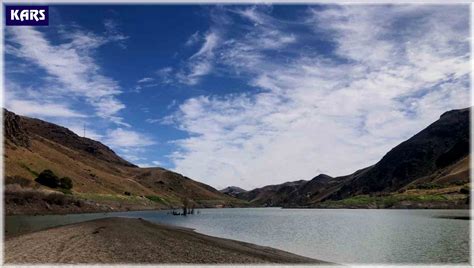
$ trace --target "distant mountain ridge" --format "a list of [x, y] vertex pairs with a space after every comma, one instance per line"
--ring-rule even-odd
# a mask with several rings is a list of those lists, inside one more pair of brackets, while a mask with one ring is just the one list
[[220, 190], [218, 190], [222, 193], [230, 196], [235, 197], [240, 194], [243, 193], [247, 192], [247, 191], [239, 187], [235, 186], [230, 186]]
[[399, 191], [404, 191], [410, 187], [428, 183], [436, 184], [443, 183], [444, 185], [469, 183], [470, 179], [469, 174], [469, 166], [470, 108], [449, 111], [441, 115], [439, 119], [414, 136], [390, 150], [381, 160], [374, 165], [357, 171], [350, 175], [335, 177], [321, 174], [308, 181], [299, 181], [267, 186], [236, 195], [236, 197], [250, 202], [255, 205], [295, 207], [309, 207], [316, 206], [325, 201], [338, 200], [363, 195], [371, 195], [379, 193], [393, 193]]
[[289, 198], [290, 194], [298, 194], [298, 188], [307, 182], [303, 180], [298, 181], [288, 182], [282, 184], [274, 185], [270, 185], [259, 188], [253, 189], [253, 190], [238, 194], [235, 197], [248, 201], [256, 205], [275, 206], [279, 206], [289, 202]]

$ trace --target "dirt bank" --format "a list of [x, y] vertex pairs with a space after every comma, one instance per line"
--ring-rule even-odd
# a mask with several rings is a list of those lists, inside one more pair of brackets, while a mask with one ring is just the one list
[[153, 263], [161, 264], [180, 263], [207, 263], [211, 264], [240, 263], [301, 263], [324, 264], [324, 262], [304, 257], [267, 247], [231, 240], [218, 238], [200, 234], [188, 229], [154, 224], [141, 219], [121, 218], [107, 218], [54, 228], [32, 233], [8, 238], [5, 241], [5, 262], [18, 264], [33, 263]]

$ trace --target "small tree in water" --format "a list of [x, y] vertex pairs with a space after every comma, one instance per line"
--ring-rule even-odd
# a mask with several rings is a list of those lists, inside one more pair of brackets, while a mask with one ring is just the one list
[[182, 215], [186, 216], [187, 214], [187, 209], [189, 205], [189, 199], [186, 197], [184, 197], [182, 201], [183, 203], [183, 211]]

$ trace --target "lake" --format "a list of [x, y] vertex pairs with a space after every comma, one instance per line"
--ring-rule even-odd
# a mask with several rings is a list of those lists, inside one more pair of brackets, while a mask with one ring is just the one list
[[149, 221], [180, 226], [194, 229], [198, 232], [214, 236], [238, 240], [276, 248], [309, 257], [341, 264], [436, 263], [442, 264], [451, 263], [468, 263], [470, 258], [470, 220], [455, 219], [451, 217], [468, 217], [470, 210], [418, 210], [306, 209], [254, 208], [226, 208], [222, 209], [200, 209], [198, 214], [187, 216], [174, 216], [165, 211], [148, 211], [36, 216], [7, 216], [4, 221], [7, 234], [40, 229], [98, 218], [115, 216], [130, 217], [140, 217]]

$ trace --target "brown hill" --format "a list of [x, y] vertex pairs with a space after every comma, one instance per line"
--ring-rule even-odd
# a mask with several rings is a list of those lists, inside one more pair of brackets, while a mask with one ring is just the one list
[[72, 179], [74, 185], [72, 192], [74, 196], [82, 199], [106, 204], [117, 207], [128, 206], [132, 208], [137, 207], [175, 207], [180, 206], [183, 200], [187, 199], [196, 206], [232, 206], [243, 202], [225, 195], [210, 186], [194, 181], [180, 174], [160, 168], [140, 168], [123, 159], [102, 143], [86, 138], [81, 137], [63, 127], [37, 119], [17, 115], [4, 109], [4, 152], [5, 176], [8, 183], [14, 183], [19, 180], [27, 179], [34, 188], [46, 189], [33, 181], [40, 172], [46, 169], [50, 169], [60, 177], [68, 177]]

